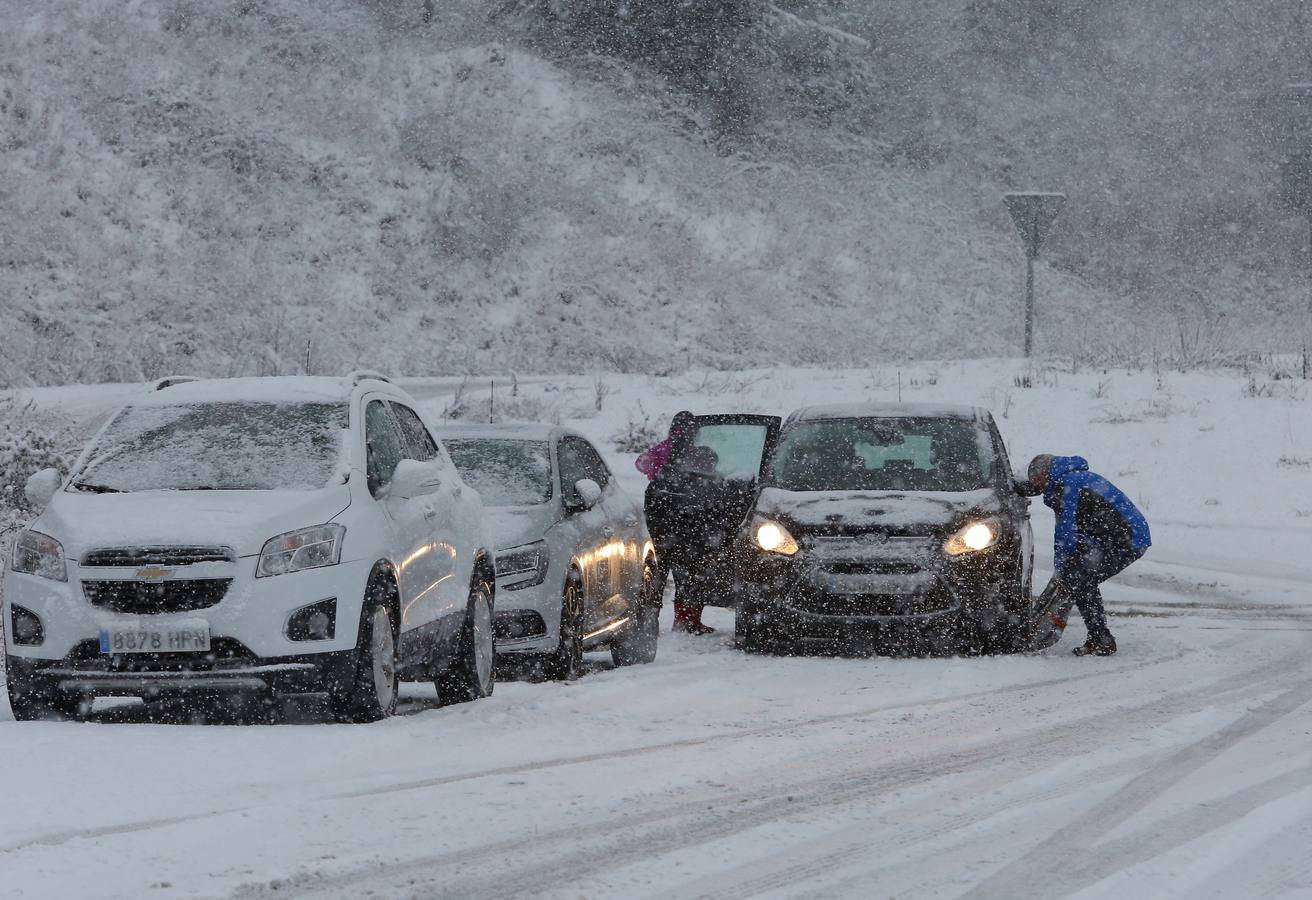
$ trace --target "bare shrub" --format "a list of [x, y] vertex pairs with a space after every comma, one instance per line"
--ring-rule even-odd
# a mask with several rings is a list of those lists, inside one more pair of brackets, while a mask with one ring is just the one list
[[646, 414], [641, 403], [637, 403], [636, 413], [631, 410], [625, 424], [611, 436], [611, 440], [617, 452], [638, 453], [660, 442], [665, 438], [668, 428]]

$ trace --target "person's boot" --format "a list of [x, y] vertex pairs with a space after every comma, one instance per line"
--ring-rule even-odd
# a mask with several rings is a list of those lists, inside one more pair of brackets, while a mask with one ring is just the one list
[[680, 631], [691, 634], [702, 635], [713, 633], [715, 629], [701, 622], [701, 607], [683, 603], [676, 600], [674, 604], [675, 613], [672, 631]]
[[1076, 648], [1072, 651], [1074, 655], [1079, 656], [1093, 655], [1098, 656], [1109, 656], [1117, 653], [1117, 645], [1114, 638], [1109, 634], [1104, 637], [1096, 639], [1092, 637], [1088, 638], [1083, 646]]

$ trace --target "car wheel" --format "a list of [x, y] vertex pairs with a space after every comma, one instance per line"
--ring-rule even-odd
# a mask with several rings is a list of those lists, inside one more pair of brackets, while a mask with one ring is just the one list
[[366, 596], [355, 654], [355, 677], [344, 685], [336, 685], [329, 695], [334, 715], [340, 722], [373, 722], [389, 716], [395, 711], [398, 695], [398, 671], [394, 621], [391, 609], [392, 588], [384, 583], [375, 583]]
[[774, 648], [772, 629], [767, 621], [751, 605], [741, 601], [735, 608], [734, 631], [735, 647], [743, 652], [757, 654], [771, 652]]
[[663, 586], [656, 585], [657, 575], [653, 564], [650, 560], [644, 564], [642, 584], [632, 620], [612, 645], [612, 660], [617, 667], [639, 664], [648, 664], [654, 661], [657, 655], [660, 628], [659, 621]]
[[90, 709], [91, 698], [78, 693], [70, 693], [43, 684], [36, 680], [18, 672], [10, 666], [7, 676], [7, 688], [11, 708], [15, 721], [29, 721], [59, 719], [79, 719]]
[[581, 674], [583, 659], [583, 609], [582, 586], [577, 574], [572, 574], [567, 581], [562, 596], [560, 635], [557, 649], [544, 660], [543, 671], [547, 678], [554, 680], [573, 680]]
[[443, 706], [471, 701], [489, 696], [493, 693], [495, 685], [495, 648], [493, 632], [492, 594], [486, 582], [480, 579], [471, 589], [467, 610], [459, 641], [459, 649], [456, 661], [436, 678], [439, 702]]

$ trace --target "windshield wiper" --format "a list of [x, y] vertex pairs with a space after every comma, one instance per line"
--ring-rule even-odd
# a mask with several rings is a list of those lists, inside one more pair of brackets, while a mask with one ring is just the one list
[[124, 490], [110, 486], [84, 482], [74, 482], [72, 486], [81, 491], [96, 493], [120, 493]]

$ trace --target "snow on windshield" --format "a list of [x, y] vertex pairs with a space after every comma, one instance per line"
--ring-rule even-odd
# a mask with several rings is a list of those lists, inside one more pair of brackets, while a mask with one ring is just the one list
[[954, 419], [916, 418], [852, 418], [801, 422], [791, 427], [783, 434], [772, 464], [772, 484], [792, 491], [969, 491], [988, 486], [992, 471], [992, 455], [987, 437], [974, 422]]
[[464, 481], [476, 489], [485, 503], [490, 506], [526, 506], [545, 502], [552, 497], [551, 466], [548, 443], [543, 441], [484, 439], [448, 439], [445, 444]]
[[73, 479], [76, 486], [87, 491], [200, 490], [310, 490], [326, 486], [335, 474], [348, 425], [348, 407], [339, 403], [223, 402], [128, 408], [121, 412], [99, 439], [86, 464]]

